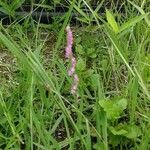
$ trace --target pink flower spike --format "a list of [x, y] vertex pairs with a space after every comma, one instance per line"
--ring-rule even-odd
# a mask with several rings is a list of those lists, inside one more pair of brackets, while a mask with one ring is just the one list
[[66, 55], [65, 53], [66, 57], [66, 58], [70, 58], [72, 55], [72, 48], [70, 47], [66, 47], [65, 52], [66, 50]]
[[78, 75], [76, 74], [75, 73], [74, 78], [75, 82], [78, 83], [79, 81]]
[[67, 36], [67, 40], [66, 53], [66, 57], [68, 58], [72, 56], [72, 51], [73, 37], [72, 32], [70, 26], [67, 26], [66, 28]]
[[78, 75], [76, 73], [74, 76], [74, 82], [71, 89], [71, 94], [73, 94], [73, 96], [76, 92], [78, 86], [79, 78], [78, 80]]
[[73, 55], [72, 49], [73, 41], [73, 36], [70, 26], [68, 26], [66, 27], [67, 37], [67, 44], [65, 50], [65, 54], [66, 58], [70, 59], [71, 63], [71, 66], [69, 70], [68, 69], [68, 74], [69, 76], [73, 76], [74, 80], [73, 78], [73, 83], [71, 89], [71, 94], [75, 95], [77, 90], [79, 79], [78, 80], [78, 76], [79, 75], [75, 74], [76, 60], [76, 59]]
[[70, 26], [67, 26], [66, 29], [67, 33], [67, 37], [68, 41], [67, 39], [68, 42], [67, 43], [68, 45], [72, 45], [73, 43], [73, 37], [72, 32]]
[[73, 75], [75, 71], [76, 61], [75, 57], [72, 57], [71, 59], [71, 63], [72, 65], [68, 72], [68, 75], [71, 76]]

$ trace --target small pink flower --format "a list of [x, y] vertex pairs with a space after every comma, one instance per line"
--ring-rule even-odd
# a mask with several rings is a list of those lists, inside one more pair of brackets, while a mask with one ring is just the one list
[[71, 61], [71, 67], [68, 71], [68, 75], [71, 76], [75, 77], [74, 78], [73, 84], [71, 88], [71, 94], [74, 94], [72, 95], [76, 94], [76, 91], [78, 86], [79, 78], [78, 80], [78, 75], [73, 73], [75, 73], [76, 61], [76, 59], [73, 55], [72, 50], [73, 40], [73, 36], [70, 26], [68, 26], [66, 27], [67, 37], [67, 45], [65, 49], [65, 55], [67, 59], [68, 57]]

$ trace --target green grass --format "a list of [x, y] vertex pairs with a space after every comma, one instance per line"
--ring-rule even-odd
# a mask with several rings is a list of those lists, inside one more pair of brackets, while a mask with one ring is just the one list
[[[150, 130], [150, 83], [150, 32], [149, 7], [146, 1], [128, 1], [124, 3], [125, 13], [121, 15], [114, 2], [110, 4], [111, 9], [106, 8], [106, 12], [104, 16], [98, 15], [98, 10], [105, 5], [105, 1], [99, 3], [96, 10], [92, 9], [89, 2], [84, 0], [78, 1], [70, 2], [68, 12], [60, 19], [55, 18], [53, 24], [46, 25], [33, 21], [30, 15], [26, 17], [25, 21], [20, 25], [17, 20], [8, 26], [0, 25], [0, 78], [1, 82], [0, 91], [0, 149], [45, 149], [69, 149], [106, 150], [110, 149], [114, 150], [118, 149], [123, 150], [150, 150], [150, 138], [149, 134]], [[81, 25], [71, 26], [74, 34], [74, 53], [77, 59], [77, 64], [76, 71], [79, 77], [78, 97], [70, 95], [70, 88], [73, 81], [67, 74], [69, 61], [64, 58], [64, 53], [66, 42], [66, 37], [65, 28], [69, 23], [71, 19], [71, 12], [77, 12], [82, 15], [76, 19], [80, 20]], [[92, 15], [88, 16], [80, 6], [85, 5]], [[47, 4], [42, 1], [37, 6], [41, 6], [45, 7]]]

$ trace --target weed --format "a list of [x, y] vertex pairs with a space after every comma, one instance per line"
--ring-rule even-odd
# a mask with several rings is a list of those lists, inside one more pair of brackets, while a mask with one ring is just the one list
[[[108, 5], [104, 0], [95, 7], [91, 6], [92, 2], [83, 0], [77, 1], [58, 1], [55, 3], [48, 4], [46, 0], [38, 3], [32, 1], [33, 10], [39, 7], [46, 9], [61, 3], [66, 6], [68, 11], [59, 19], [55, 17], [51, 25], [40, 24], [40, 20], [37, 22], [29, 15], [25, 17], [25, 21], [19, 24], [18, 18], [14, 17], [17, 9], [24, 2], [29, 3], [29, 1], [16, 1], [12, 2], [14, 8], [6, 1], [0, 2], [0, 11], [5, 13], [14, 18], [14, 22], [6, 26], [0, 24], [0, 78], [1, 82], [0, 91], [0, 149], [85, 149], [89, 150], [94, 149], [98, 150], [119, 149], [139, 149], [148, 150], [150, 147], [150, 138], [149, 134], [150, 128], [150, 117], [149, 113], [150, 95], [149, 91], [150, 75], [150, 57], [149, 53], [150, 49], [149, 10], [146, 1], [129, 1], [122, 3], [118, 1], [113, 1]], [[65, 58], [66, 35], [65, 30], [66, 26], [71, 22], [71, 17], [72, 13], [77, 13], [81, 15], [77, 18], [80, 22], [80, 26], [72, 27], [74, 39], [73, 54], [77, 61], [75, 71], [78, 75], [79, 80], [78, 89], [78, 98], [70, 93], [70, 88], [74, 81], [69, 77], [68, 72], [69, 64]], [[103, 15], [98, 14], [100, 9], [106, 9]], [[124, 13], [120, 13], [120, 8], [124, 8]]]

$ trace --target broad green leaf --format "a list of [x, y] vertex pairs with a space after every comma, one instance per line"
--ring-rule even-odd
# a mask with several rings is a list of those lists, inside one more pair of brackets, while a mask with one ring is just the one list
[[117, 106], [123, 110], [125, 110], [127, 107], [127, 100], [123, 98], [123, 99], [118, 100], [116, 103]]
[[117, 23], [114, 17], [110, 12], [110, 10], [109, 12], [106, 8], [106, 17], [108, 22], [112, 28], [115, 33], [118, 33], [119, 32], [119, 28]]
[[124, 136], [130, 139], [134, 139], [140, 136], [141, 135], [141, 131], [139, 127], [135, 125], [127, 125], [123, 128], [128, 131]]
[[114, 120], [120, 117], [124, 109], [125, 110], [127, 106], [127, 100], [123, 98], [124, 99], [118, 99], [120, 100], [114, 99], [116, 100], [100, 100], [99, 103], [102, 108], [103, 108], [106, 113], [107, 117], [107, 119]]
[[148, 15], [149, 14], [142, 14], [144, 15], [137, 16], [124, 23], [125, 24], [121, 25], [119, 32], [123, 32], [122, 31], [127, 29], [132, 26], [133, 26], [137, 23], [141, 21], [142, 19]]
[[114, 134], [112, 135], [123, 135], [128, 133], [126, 130], [119, 127], [116, 128], [111, 126], [110, 128], [109, 126], [109, 130]]
[[141, 131], [139, 127], [135, 125], [123, 124], [118, 124], [118, 125], [114, 127], [110, 126], [112, 127], [109, 127], [109, 129], [113, 135], [121, 135], [130, 139], [134, 139], [141, 135]]

